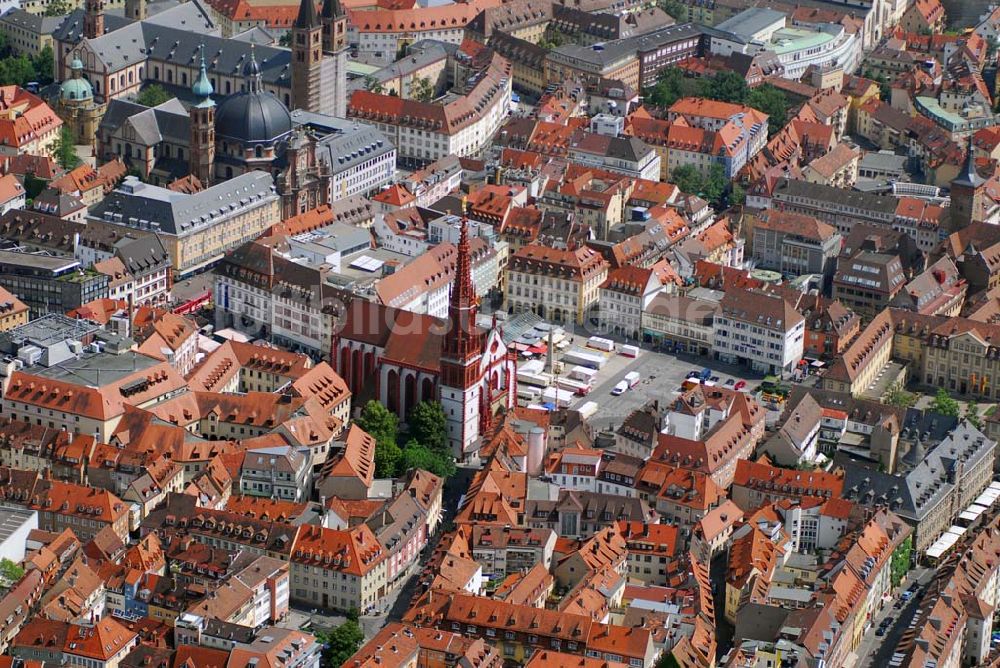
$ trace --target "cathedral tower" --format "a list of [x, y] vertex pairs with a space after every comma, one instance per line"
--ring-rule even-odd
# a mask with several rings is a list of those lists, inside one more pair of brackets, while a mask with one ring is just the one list
[[211, 184], [215, 157], [215, 104], [211, 97], [214, 92], [212, 85], [207, 75], [204, 54], [204, 44], [200, 49], [200, 72], [192, 87], [192, 92], [199, 101], [190, 108], [191, 141], [189, 149], [190, 173], [201, 181], [202, 186], [207, 188]]
[[146, 0], [125, 0], [125, 17], [134, 21], [144, 21], [147, 17], [147, 13]]
[[347, 16], [338, 0], [324, 0], [321, 17], [323, 32], [323, 51], [329, 53], [336, 53], [346, 49], [347, 45]]
[[321, 18], [323, 29], [323, 47], [324, 55], [322, 104], [326, 113], [345, 118], [348, 93], [347, 88], [347, 62], [348, 52], [347, 29], [347, 16], [339, 0], [324, 0]]
[[322, 112], [320, 101], [322, 78], [323, 45], [322, 40], [322, 28], [313, 0], [301, 0], [297, 17], [292, 30], [292, 108], [316, 112]]
[[104, 13], [105, 5], [104, 0], [86, 0], [85, 6], [84, 25], [84, 37], [88, 39], [94, 39], [104, 34], [105, 30], [104, 19]]

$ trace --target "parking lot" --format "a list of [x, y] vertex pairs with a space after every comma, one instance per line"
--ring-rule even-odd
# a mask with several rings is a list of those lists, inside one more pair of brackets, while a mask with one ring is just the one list
[[[618, 354], [611, 354], [608, 361], [595, 378], [592, 389], [588, 395], [575, 399], [571, 407], [578, 408], [589, 401], [596, 402], [599, 407], [589, 422], [596, 430], [619, 425], [631, 412], [653, 400], [668, 402], [680, 393], [682, 383], [690, 371], [700, 371], [706, 367], [711, 369], [713, 378], [718, 377], [717, 385], [732, 388], [741, 379], [753, 385], [763, 377], [750, 374], [749, 370], [729, 365], [705, 357], [667, 354], [640, 349], [638, 358], [631, 358]], [[611, 395], [611, 391], [631, 370], [640, 373], [640, 381], [635, 387], [618, 396]], [[564, 364], [563, 375], [568, 374], [573, 365]]]

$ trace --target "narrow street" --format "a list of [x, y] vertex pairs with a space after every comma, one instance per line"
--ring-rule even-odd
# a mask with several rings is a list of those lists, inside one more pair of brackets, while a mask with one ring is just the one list
[[[923, 592], [934, 576], [935, 570], [919, 567], [911, 571], [898, 589], [898, 593], [892, 602], [887, 602], [881, 611], [871, 621], [871, 626], [865, 634], [857, 650], [861, 668], [874, 668], [887, 666], [903, 634], [910, 625], [920, 606], [922, 599], [917, 593], [899, 609], [894, 608], [895, 602], [899, 600], [899, 596], [914, 582], [920, 583], [921, 587], [917, 592]], [[877, 636], [876, 631], [886, 617], [893, 617], [894, 621], [883, 636]]]

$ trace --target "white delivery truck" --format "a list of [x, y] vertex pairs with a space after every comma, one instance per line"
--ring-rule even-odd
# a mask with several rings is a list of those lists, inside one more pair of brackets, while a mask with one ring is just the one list
[[630, 388], [634, 387], [640, 380], [641, 377], [638, 371], [633, 371], [628, 373], [624, 376], [624, 380], [627, 384], [629, 389]]
[[584, 420], [590, 419], [596, 413], [599, 408], [599, 403], [592, 401], [588, 401], [578, 408], [577, 411]]
[[639, 348], [634, 345], [622, 345], [620, 350], [620, 354], [624, 356], [634, 358], [638, 357], [639, 352]]

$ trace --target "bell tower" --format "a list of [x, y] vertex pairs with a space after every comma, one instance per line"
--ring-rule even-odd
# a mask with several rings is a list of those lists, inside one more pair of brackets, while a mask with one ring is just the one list
[[973, 222], [979, 222], [983, 220], [983, 204], [985, 179], [980, 176], [975, 167], [974, 147], [970, 139], [967, 149], [966, 161], [962, 170], [956, 178], [950, 185], [950, 222], [952, 231], [956, 231], [967, 226]]
[[192, 93], [199, 101], [189, 109], [190, 118], [191, 136], [189, 151], [189, 169], [191, 174], [199, 179], [203, 187], [211, 185], [214, 167], [215, 147], [215, 104], [211, 96], [215, 92], [207, 74], [204, 53], [204, 45], [200, 46], [200, 69], [199, 74], [192, 87]]
[[483, 385], [482, 363], [485, 334], [476, 324], [477, 302], [472, 278], [467, 218], [462, 218], [454, 278], [448, 311], [448, 330], [444, 337], [441, 355], [440, 400], [447, 418], [448, 438], [455, 457], [460, 460], [473, 453], [480, 436]]
[[105, 30], [104, 19], [104, 14], [105, 4], [104, 0], [86, 0], [85, 6], [84, 25], [84, 37], [88, 39], [94, 39], [104, 34]]
[[339, 0], [324, 0], [321, 16], [323, 31], [323, 51], [330, 53], [335, 53], [347, 48], [347, 17]]
[[321, 19], [323, 31], [323, 48], [324, 54], [323, 85], [325, 89], [322, 96], [324, 112], [340, 117], [346, 117], [347, 89], [347, 60], [348, 52], [347, 29], [347, 15], [339, 0], [324, 0], [321, 13]]
[[313, 112], [320, 112], [321, 69], [323, 56], [322, 27], [313, 0], [301, 0], [297, 17], [292, 30], [292, 107]]
[[144, 21], [147, 17], [147, 11], [146, 0], [125, 0], [125, 17], [134, 21]]

